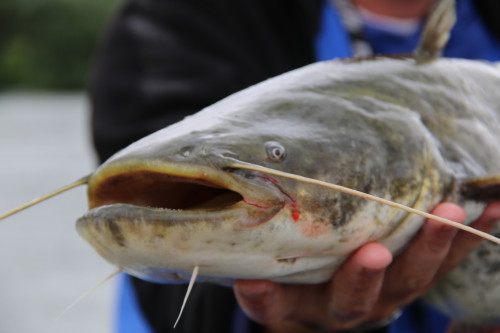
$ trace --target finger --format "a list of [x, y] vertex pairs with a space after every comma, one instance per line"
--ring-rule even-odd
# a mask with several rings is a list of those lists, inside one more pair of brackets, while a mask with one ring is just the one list
[[[307, 285], [283, 285], [264, 280], [236, 280], [234, 287], [235, 295], [242, 309], [251, 319], [262, 324], [269, 324], [278, 323], [288, 319], [297, 320], [301, 322], [316, 322], [326, 327], [334, 325], [337, 321], [341, 322], [341, 326], [352, 321], [348, 316], [357, 313], [366, 313], [370, 311], [377, 298], [383, 278], [383, 271], [391, 263], [392, 255], [388, 249], [378, 243], [371, 243], [365, 245], [356, 251], [344, 264], [338, 271], [336, 275], [337, 285], [333, 284]], [[327, 306], [339, 311], [326, 312]], [[332, 299], [339, 300], [336, 304], [332, 303]], [[336, 314], [340, 318], [335, 318]]]
[[319, 328], [325, 328], [329, 327], [332, 321], [326, 310], [330, 300], [330, 283], [317, 284], [311, 285], [279, 284], [264, 280], [236, 280], [234, 287], [235, 295], [242, 309], [248, 317], [257, 322], [264, 325], [273, 332], [279, 330], [285, 332], [294, 331], [301, 332], [308, 327]]
[[[400, 303], [399, 307], [404, 306], [429, 288], [440, 266], [448, 254], [450, 248], [453, 240], [457, 233], [457, 229], [433, 220], [427, 220], [415, 238], [395, 261], [387, 273], [387, 280], [384, 286], [385, 303], [389, 304]], [[451, 203], [441, 203], [431, 212], [435, 215], [462, 223], [465, 221], [466, 215], [465, 211], [459, 206]]]
[[338, 325], [334, 325], [338, 328], [349, 327], [354, 323], [358, 322], [370, 312], [377, 301], [384, 277], [385, 270], [392, 261], [392, 254], [387, 248], [380, 244], [376, 243], [368, 243], [356, 251], [341, 267], [337, 272], [334, 278], [332, 286], [332, 301], [330, 307], [331, 316]]
[[[464, 231], [460, 231], [455, 238], [449, 252], [448, 256], [436, 275], [436, 279], [437, 279], [446, 274], [456, 267], [464, 258], [484, 240], [480, 237]], [[500, 202], [495, 202], [488, 204], [483, 213], [475, 222], [471, 224], [471, 227], [486, 232], [491, 232], [499, 219], [500, 221]]]
[[242, 309], [248, 317], [262, 324], [266, 324], [275, 323], [281, 321], [288, 315], [291, 310], [291, 303], [286, 301], [287, 298], [282, 285], [266, 280], [236, 280], [234, 286], [234, 290], [236, 298]]

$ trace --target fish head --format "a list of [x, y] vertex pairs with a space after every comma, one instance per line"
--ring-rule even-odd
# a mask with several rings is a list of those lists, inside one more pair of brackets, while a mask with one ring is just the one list
[[[341, 88], [335, 94], [329, 77], [312, 82], [310, 72], [325, 72], [324, 66], [337, 66], [337, 63], [319, 64], [264, 82], [233, 95], [178, 123], [145, 137], [113, 156], [94, 173], [88, 185], [90, 211], [77, 222], [77, 230], [105, 259], [142, 279], [159, 282], [185, 281], [195, 265], [200, 267], [200, 276], [219, 283], [237, 278], [268, 279], [276, 281], [317, 283], [327, 280], [345, 257], [365, 242], [378, 239], [391, 232], [406, 215], [395, 209], [375, 206], [365, 200], [292, 180], [273, 177], [265, 173], [233, 167], [237, 164], [253, 164], [346, 186], [412, 205], [419, 199], [426, 167], [425, 146], [418, 117], [408, 112], [384, 112], [394, 106], [373, 104], [371, 99], [348, 100]], [[339, 87], [347, 87], [341, 81]]]
[[328, 271], [322, 272], [319, 279], [325, 279], [331, 275], [331, 258], [322, 255], [322, 251], [331, 246], [326, 235], [332, 227], [328, 223], [313, 225], [303, 214], [296, 194], [300, 192], [296, 182], [280, 180], [264, 173], [234, 168], [234, 163], [253, 163], [295, 172], [293, 159], [287, 157], [297, 146], [294, 140], [301, 135], [296, 130], [294, 135], [278, 137], [272, 120], [264, 125], [240, 119], [208, 119], [201, 117], [188, 119], [143, 139], [123, 150], [102, 165], [92, 176], [88, 185], [89, 212], [77, 221], [77, 230], [107, 261], [142, 279], [162, 283], [185, 282], [195, 265], [200, 266], [200, 278], [223, 284], [236, 278], [265, 278], [293, 280], [293, 276], [328, 266]]

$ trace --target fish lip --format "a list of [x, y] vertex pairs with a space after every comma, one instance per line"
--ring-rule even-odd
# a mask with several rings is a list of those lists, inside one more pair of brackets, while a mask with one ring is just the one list
[[[286, 200], [278, 186], [269, 181], [264, 177], [260, 177], [252, 172], [245, 174], [228, 171], [226, 167], [219, 167], [167, 162], [159, 160], [132, 160], [118, 163], [106, 163], [93, 174], [88, 184], [89, 212], [104, 206], [114, 206], [124, 208], [130, 213], [140, 211], [147, 215], [166, 214], [173, 220], [186, 221], [186, 217], [190, 216], [193, 221], [199, 219], [198, 214], [207, 217], [215, 217], [246, 208], [250, 214], [258, 217], [245, 222], [241, 220], [241, 226], [246, 227], [260, 224], [270, 219], [285, 206]], [[106, 192], [105, 188], [121, 177], [130, 177], [133, 182], [145, 175], [161, 178], [167, 185], [176, 183], [202, 187], [215, 193], [219, 191], [229, 197], [228, 201], [213, 207], [164, 207], [134, 202], [133, 200], [129, 202], [120, 200], [121, 192], [120, 184], [111, 192]], [[111, 198], [105, 197], [110, 193], [119, 197]], [[138, 187], [140, 193], [143, 187]], [[262, 210], [261, 214], [256, 209]]]
[[139, 225], [150, 224], [160, 224], [164, 226], [172, 226], [186, 224], [204, 223], [219, 224], [230, 223], [235, 229], [244, 229], [262, 224], [270, 220], [282, 210], [283, 206], [276, 206], [265, 208], [260, 208], [240, 202], [232, 206], [222, 209], [214, 209], [180, 210], [163, 208], [139, 206], [131, 204], [119, 203], [97, 207], [90, 210], [77, 220], [77, 224], [78, 228], [82, 228], [87, 223], [100, 223], [110, 220], [132, 223]]

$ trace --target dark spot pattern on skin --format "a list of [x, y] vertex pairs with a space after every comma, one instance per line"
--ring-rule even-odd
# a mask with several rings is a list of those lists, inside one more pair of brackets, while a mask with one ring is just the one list
[[101, 224], [99, 223], [95, 223], [94, 226], [95, 229], [97, 234], [101, 234]]
[[342, 194], [338, 200], [333, 200], [332, 205], [336, 209], [332, 209], [330, 220], [331, 224], [335, 227], [341, 227], [348, 223], [352, 216], [356, 210], [357, 206], [356, 204], [357, 200], [350, 200], [343, 195]]
[[[491, 243], [485, 243], [477, 249], [475, 255], [477, 256], [477, 260], [481, 262], [483, 268], [478, 267], [478, 271], [477, 274], [485, 274], [488, 276], [494, 276], [500, 272], [500, 262], [496, 259], [497, 257], [498, 251], [495, 244]], [[498, 233], [494, 233], [494, 236], [499, 237]], [[481, 269], [484, 272], [480, 272]]]
[[490, 275], [496, 275], [499, 271], [500, 273], [500, 262], [494, 262], [489, 265], [488, 267], [487, 274]]
[[486, 248], [479, 248], [477, 251], [477, 256], [482, 259], [485, 260], [490, 255], [490, 251]]
[[365, 183], [363, 188], [362, 191], [363, 192], [369, 194], [371, 192], [372, 188], [371, 179], [367, 179], [366, 183]]
[[125, 239], [121, 231], [121, 229], [118, 225], [114, 219], [108, 219], [104, 220], [104, 223], [107, 227], [116, 243], [122, 247], [125, 247]]

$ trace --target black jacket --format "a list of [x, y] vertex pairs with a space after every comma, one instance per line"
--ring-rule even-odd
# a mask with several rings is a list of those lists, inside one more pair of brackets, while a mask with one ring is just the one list
[[[228, 95], [265, 79], [314, 62], [314, 39], [319, 29], [322, 0], [131, 0], [126, 3], [113, 19], [100, 47], [90, 85], [93, 113], [92, 123], [95, 146], [101, 160], [136, 140], [183, 118]], [[210, 285], [198, 284], [194, 290], [182, 319], [175, 332], [218, 333], [229, 331], [235, 306], [235, 300], [231, 289]], [[184, 296], [186, 286], [152, 284], [134, 279], [134, 286], [143, 313], [156, 332], [170, 332]], [[500, 1], [475, 0], [474, 3], [492, 32], [500, 39], [500, 24], [498, 20]], [[258, 330], [258, 325], [254, 325], [253, 330]]]

